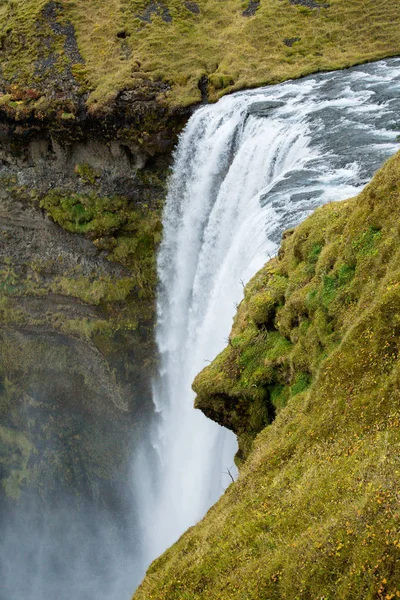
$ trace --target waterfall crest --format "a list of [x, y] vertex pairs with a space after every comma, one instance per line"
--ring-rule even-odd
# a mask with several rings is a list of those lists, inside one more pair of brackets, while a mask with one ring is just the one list
[[198, 108], [178, 141], [164, 214], [164, 235], [158, 258], [159, 279], [157, 340], [160, 356], [159, 376], [154, 383], [154, 401], [156, 416], [149, 445], [141, 452], [136, 464], [142, 530], [143, 562], [144, 567], [173, 542], [188, 527], [200, 519], [229, 483], [227, 472], [232, 466], [236, 445], [234, 436], [193, 409], [194, 394], [191, 390], [192, 379], [225, 346], [236, 304], [242, 297], [244, 284], [275, 252], [283, 230], [296, 224], [321, 204], [355, 195], [387, 157], [397, 149], [396, 113], [400, 107], [400, 60], [392, 59], [340, 72], [330, 73], [226, 97], [214, 105]]

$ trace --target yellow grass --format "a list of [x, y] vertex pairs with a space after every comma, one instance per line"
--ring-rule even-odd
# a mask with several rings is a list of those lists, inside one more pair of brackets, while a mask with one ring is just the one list
[[[232, 90], [272, 83], [318, 71], [339, 68], [400, 53], [400, 3], [389, 0], [331, 0], [329, 8], [310, 9], [290, 4], [288, 0], [262, 0], [254, 16], [246, 17], [242, 14], [248, 3], [237, 0], [198, 0], [199, 14], [193, 14], [181, 0], [165, 0], [157, 13], [151, 13], [149, 23], [143, 20], [150, 2], [141, 0], [65, 0], [59, 2], [58, 21], [65, 23], [70, 22], [74, 25], [79, 49], [86, 65], [70, 65], [84, 91], [89, 90], [88, 104], [94, 107], [109, 102], [120, 89], [136, 87], [141, 79], [161, 80], [171, 87], [163, 97], [172, 106], [191, 104], [200, 100], [199, 80], [202, 75], [209, 77], [209, 96], [212, 101]], [[44, 46], [37, 43], [35, 27], [43, 18], [41, 11], [46, 4], [44, 0], [9, 0], [0, 7], [0, 34], [3, 40], [2, 60], [3, 72], [7, 80], [23, 87], [40, 87], [40, 81], [36, 81], [34, 65]], [[63, 37], [48, 29], [57, 63], [62, 70], [68, 61], [63, 53]], [[284, 39], [302, 38], [291, 47], [285, 46]], [[172, 21], [164, 22], [162, 14], [167, 8]]]

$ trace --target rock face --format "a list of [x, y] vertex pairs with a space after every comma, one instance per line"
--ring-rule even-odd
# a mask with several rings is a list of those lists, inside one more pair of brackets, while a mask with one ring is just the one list
[[268, 263], [247, 286], [244, 299], [239, 307], [227, 348], [194, 380], [198, 408], [239, 434], [241, 474], [207, 515], [151, 566], [134, 599], [158, 598], [253, 599], [334, 598], [338, 600], [394, 598], [400, 595], [399, 529], [400, 391], [400, 284], [399, 225], [395, 218], [400, 206], [400, 153], [386, 164], [356, 199], [325, 205], [284, 237], [279, 256]]
[[[146, 408], [148, 393], [143, 362], [148, 357], [144, 347], [151, 347], [151, 318], [147, 324], [149, 335], [126, 331], [114, 332], [110, 311], [118, 311], [118, 304], [100, 300], [85, 301], [72, 289], [55, 291], [62, 281], [73, 287], [74, 281], [83, 281], [89, 287], [104, 277], [117, 286], [125, 272], [102, 257], [90, 241], [63, 231], [40, 211], [13, 198], [3, 190], [0, 199], [1, 273], [1, 333], [0, 338], [1, 418], [2, 493], [14, 499], [18, 498], [22, 490], [32, 485], [41, 486], [43, 495], [55, 493], [62, 482], [81, 494], [93, 494], [91, 474], [97, 479], [113, 480], [118, 471], [117, 466], [128, 434], [137, 418], [136, 413]], [[113, 453], [111, 447], [120, 444], [119, 450]], [[104, 451], [111, 454], [104, 464]]]
[[254, 115], [262, 117], [264, 116], [268, 116], [271, 111], [276, 108], [283, 106], [285, 102], [279, 101], [274, 101], [265, 101], [255, 102], [249, 105], [247, 112], [250, 115]]
[[64, 490], [79, 503], [90, 499], [111, 506], [117, 502], [118, 485], [124, 485], [135, 438], [145, 425], [151, 406], [149, 382], [156, 360], [154, 341], [155, 252], [161, 233], [160, 215], [171, 154], [176, 134], [185, 119], [183, 114], [161, 126], [144, 141], [137, 133], [143, 118], [158, 120], [157, 105], [147, 98], [144, 103], [133, 93], [125, 93], [119, 100], [120, 112], [100, 122], [83, 115], [81, 120], [62, 128], [49, 122], [4, 120], [0, 125], [0, 458], [0, 498], [12, 505], [36, 494], [49, 503]]

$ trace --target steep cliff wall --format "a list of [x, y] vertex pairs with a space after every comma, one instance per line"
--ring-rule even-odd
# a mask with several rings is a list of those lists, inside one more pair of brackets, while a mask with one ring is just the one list
[[[0, 477], [0, 495], [12, 503], [36, 492], [47, 501], [65, 491], [78, 498], [96, 499], [112, 505], [120, 493], [117, 482], [124, 483], [133, 446], [151, 409], [149, 382], [156, 360], [153, 330], [156, 281], [155, 252], [161, 236], [161, 211], [172, 148], [179, 130], [186, 117], [183, 113], [161, 123], [163, 109], [149, 100], [132, 102], [132, 97], [119, 101], [118, 112], [101, 121], [83, 115], [80, 121], [59, 127], [49, 121], [4, 119], [0, 126]], [[144, 143], [138, 141], [137, 126], [145, 114], [158, 123], [156, 133]]]
[[297, 228], [286, 233], [280, 253], [249, 284], [237, 314], [227, 348], [194, 381], [197, 408], [239, 434], [241, 462], [246, 457], [238, 479], [204, 518], [152, 565], [134, 598], [180, 599], [185, 598], [267, 598], [386, 599], [400, 596], [399, 537], [399, 475], [400, 421], [399, 372], [400, 256], [399, 251], [400, 153], [390, 160], [356, 199], [323, 206]]

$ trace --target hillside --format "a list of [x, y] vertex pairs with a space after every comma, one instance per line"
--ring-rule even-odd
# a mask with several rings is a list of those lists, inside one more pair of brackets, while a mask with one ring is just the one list
[[173, 108], [190, 105], [208, 97], [212, 101], [230, 91], [281, 81], [313, 72], [341, 68], [365, 61], [398, 54], [400, 50], [400, 5], [390, 0], [342, 0], [321, 1], [309, 0], [227, 0], [221, 3], [210, 0], [89, 0], [85, 2], [77, 0], [6, 0], [0, 4], [1, 107], [20, 120], [33, 113], [39, 118], [46, 118], [51, 110], [62, 121], [69, 123], [80, 116], [80, 111], [89, 107], [92, 113], [107, 111], [121, 90], [136, 90], [131, 100], [155, 100]]
[[151, 566], [134, 599], [258, 599], [390, 600], [400, 596], [400, 513], [399, 509], [400, 411], [399, 378], [400, 252], [399, 248], [400, 162], [399, 153], [386, 164], [357, 198], [324, 206], [294, 230], [286, 232], [278, 257], [270, 261], [248, 284], [244, 299], [239, 307], [227, 348], [194, 380], [198, 408], [239, 434], [241, 471], [238, 481], [230, 486], [209, 513]]

